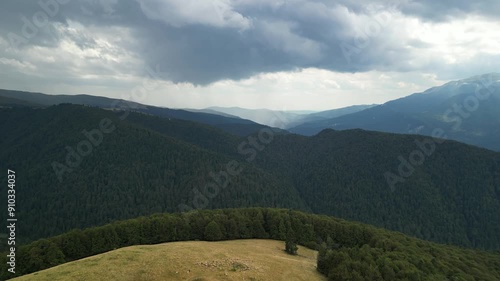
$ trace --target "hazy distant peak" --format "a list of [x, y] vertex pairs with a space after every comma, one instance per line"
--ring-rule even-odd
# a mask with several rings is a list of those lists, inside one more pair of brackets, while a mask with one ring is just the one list
[[440, 94], [444, 94], [448, 96], [452, 96], [458, 94], [466, 92], [473, 92], [479, 87], [488, 87], [492, 84], [496, 84], [500, 83], [500, 73], [488, 73], [486, 74], [478, 75], [464, 79], [451, 81], [440, 86], [433, 87], [423, 92], [423, 94], [433, 94], [431, 93]]

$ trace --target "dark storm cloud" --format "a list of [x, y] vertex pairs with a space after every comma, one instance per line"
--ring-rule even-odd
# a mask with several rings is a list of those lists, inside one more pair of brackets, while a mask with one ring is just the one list
[[[42, 3], [58, 3], [58, 11], [48, 17], [52, 23], [39, 28], [35, 36], [28, 38], [23, 34], [27, 20], [33, 24], [35, 14], [46, 10], [36, 1], [20, 1], [10, 0], [2, 2], [0, 12], [0, 36], [6, 39], [15, 34], [27, 39], [19, 46], [32, 45], [56, 46], [63, 34], [53, 23], [67, 27], [69, 21], [75, 21], [87, 27], [123, 27], [130, 30], [134, 42], [122, 42], [120, 47], [134, 53], [148, 65], [159, 65], [166, 79], [176, 82], [190, 82], [196, 84], [206, 84], [223, 79], [239, 79], [263, 72], [286, 71], [309, 67], [315, 67], [344, 72], [353, 72], [377, 69], [407, 70], [412, 67], [406, 63], [411, 55], [408, 49], [398, 43], [398, 38], [387, 37], [383, 29], [389, 28], [382, 17], [377, 19], [377, 15], [389, 16], [397, 9], [405, 14], [421, 17], [426, 20], [441, 20], [470, 13], [492, 16], [499, 11], [499, 5], [494, 1], [419, 1], [390, 4], [386, 1], [374, 1], [368, 8], [356, 1], [316, 1], [294, 0], [287, 1], [237, 0], [231, 1], [219, 0], [206, 2], [172, 0], [168, 1], [150, 0], [137, 1], [99, 0], [41, 0]], [[64, 34], [83, 50], [96, 44], [91, 37], [72, 33]], [[409, 45], [415, 48], [428, 48], [423, 42], [413, 41]]]
[[3, 1], [0, 5], [0, 36], [12, 43], [13, 46], [20, 48], [30, 45], [51, 46], [56, 46], [60, 39], [59, 34], [55, 28], [53, 23], [62, 23], [66, 20], [59, 12], [51, 13], [57, 9], [49, 10], [50, 15], [42, 9], [46, 6], [44, 5], [40, 6], [36, 1], [21, 0], [19, 1]]
[[148, 36], [143, 39], [148, 43], [143, 46], [144, 58], [149, 65], [159, 64], [169, 80], [180, 82], [186, 81], [200, 84], [204, 84], [226, 78], [236, 79], [249, 76], [258, 72], [277, 71], [283, 69], [283, 65], [289, 64], [289, 68], [297, 67], [289, 57], [281, 52], [266, 47], [264, 42], [260, 42], [250, 36], [243, 36], [234, 30], [224, 30], [198, 25], [180, 28], [162, 27], [143, 30]]
[[[147, 64], [160, 64], [165, 71], [168, 79], [177, 82], [191, 82], [197, 84], [204, 84], [223, 79], [240, 79], [262, 72], [285, 71], [308, 67], [316, 67], [339, 71], [362, 71], [369, 70], [374, 61], [363, 55], [370, 53], [357, 50], [346, 59], [344, 52], [351, 52], [357, 46], [348, 22], [345, 22], [353, 12], [341, 6], [314, 2], [298, 1], [277, 5], [261, 4], [249, 1], [249, 4], [241, 3], [232, 6], [233, 11], [248, 19], [251, 23], [249, 28], [235, 28], [230, 24], [221, 27], [211, 23], [210, 19], [205, 20], [208, 24], [190, 24], [189, 19], [185, 25], [176, 22], [169, 24], [169, 19], [161, 20], [156, 19], [148, 21], [136, 30], [143, 43], [141, 52]], [[346, 42], [345, 50], [340, 46]]]

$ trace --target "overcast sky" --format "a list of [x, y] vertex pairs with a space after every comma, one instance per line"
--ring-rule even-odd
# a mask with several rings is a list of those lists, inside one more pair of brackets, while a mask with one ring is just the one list
[[400, 1], [318, 0], [211, 0], [1, 0], [0, 5], [0, 88], [34, 91], [52, 94], [88, 94], [129, 99], [142, 103], [179, 108], [202, 108], [210, 106], [232, 106], [289, 110], [305, 109], [318, 110], [337, 108], [355, 104], [381, 103], [454, 80], [490, 72], [498, 72], [500, 64], [500, 1], [441, 0]]

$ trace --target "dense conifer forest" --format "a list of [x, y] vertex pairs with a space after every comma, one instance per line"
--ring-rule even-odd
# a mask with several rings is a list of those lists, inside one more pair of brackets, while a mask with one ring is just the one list
[[[319, 250], [317, 269], [331, 280], [496, 280], [500, 279], [500, 254], [491, 253], [442, 245], [417, 239], [401, 234], [363, 224], [351, 222], [335, 218], [282, 209], [258, 208], [242, 209], [204, 210], [173, 214], [160, 214], [111, 223], [107, 225], [81, 230], [74, 230], [61, 235], [39, 240], [19, 248], [17, 276], [33, 272], [125, 246], [144, 244], [153, 244], [176, 241], [197, 240], [213, 241], [256, 238], [265, 239], [285, 240], [291, 232], [297, 242], [299, 255], [301, 246]], [[7, 277], [5, 255], [2, 254], [2, 277]]]
[[[114, 112], [86, 106], [60, 105], [47, 108], [5, 108], [0, 110], [0, 128], [5, 134], [0, 143], [5, 148], [0, 155], [2, 169], [16, 169], [18, 176], [18, 196], [22, 201], [17, 214], [24, 223], [19, 225], [21, 242], [26, 242], [63, 233], [74, 228], [84, 228], [155, 213], [184, 211], [201, 208], [267, 207], [290, 208], [364, 222], [402, 232], [419, 238], [444, 243], [495, 250], [500, 248], [500, 196], [500, 154], [451, 141], [443, 142], [418, 136], [369, 132], [360, 130], [338, 131], [327, 130], [313, 137], [267, 133], [266, 143], [260, 141], [258, 133], [242, 138], [202, 124], [135, 113]], [[407, 160], [412, 151], [420, 149], [417, 142], [434, 142], [433, 152], [407, 177], [400, 176], [398, 170], [402, 158]], [[73, 159], [80, 143], [99, 127], [102, 120], [108, 120], [113, 132], [105, 133], [89, 154], [81, 156], [79, 161]], [[391, 187], [384, 176], [389, 172], [403, 180]], [[233, 173], [228, 175], [228, 164]]]

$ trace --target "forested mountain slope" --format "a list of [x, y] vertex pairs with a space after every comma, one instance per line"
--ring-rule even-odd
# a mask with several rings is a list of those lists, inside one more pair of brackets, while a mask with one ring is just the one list
[[[160, 212], [184, 211], [193, 208], [214, 208], [260, 206], [295, 208], [373, 224], [429, 240], [488, 249], [500, 249], [500, 233], [500, 154], [451, 141], [444, 142], [413, 135], [399, 135], [362, 131], [325, 131], [314, 137], [273, 134], [270, 130], [259, 138], [258, 134], [242, 139], [206, 125], [130, 112], [122, 121], [124, 112], [114, 112], [91, 107], [72, 105], [60, 105], [47, 108], [0, 109], [0, 128], [5, 134], [0, 143], [5, 148], [0, 153], [0, 169], [15, 169], [18, 176], [19, 216], [25, 223], [20, 225], [20, 238], [33, 239], [58, 234], [76, 227], [85, 227]], [[111, 132], [101, 133], [103, 139], [97, 142], [95, 132], [107, 118], [105, 129], [116, 127]], [[87, 153], [82, 143], [90, 143], [89, 132], [94, 132], [91, 152]], [[424, 157], [420, 163], [414, 164], [420, 154]], [[81, 161], [74, 160], [79, 148]]]
[[327, 214], [352, 220], [356, 220], [403, 232], [418, 237], [439, 242], [490, 249], [500, 249], [500, 154], [490, 151], [452, 141], [443, 141], [415, 135], [397, 135], [359, 130], [343, 131], [326, 130], [313, 137], [292, 136], [279, 136], [257, 157], [257, 163], [262, 167], [277, 174], [284, 174], [293, 181], [294, 185], [313, 212]]
[[[96, 108], [73, 105], [60, 105], [42, 109], [0, 109], [0, 129], [3, 133], [1, 140], [0, 165], [3, 170], [10, 169], [16, 171], [18, 204], [17, 217], [23, 223], [19, 225], [19, 239], [33, 239], [58, 234], [76, 227], [87, 227], [117, 220], [160, 212], [172, 212], [194, 207], [215, 208], [250, 206], [266, 206], [308, 209], [296, 192], [283, 180], [259, 168], [240, 161], [235, 170], [244, 170], [237, 176], [223, 177], [220, 172], [228, 172], [228, 164], [236, 159], [208, 149], [218, 150], [218, 143], [231, 142], [233, 138], [216, 129], [216, 134], [210, 135], [210, 127], [187, 122], [149, 116], [149, 126], [165, 134], [139, 126], [142, 116], [130, 116], [123, 121], [119, 114]], [[182, 134], [181, 126], [191, 127], [190, 134], [191, 140], [198, 140], [202, 143], [189, 143], [189, 133]], [[176, 133], [186, 137], [168, 136], [167, 127], [176, 128]], [[114, 128], [110, 133], [100, 130], [103, 120], [109, 121], [105, 129]], [[6, 192], [2, 192], [2, 198], [6, 200]], [[89, 148], [81, 143], [93, 144]], [[214, 182], [216, 186], [205, 187]], [[2, 186], [0, 190], [5, 191], [6, 186]], [[155, 122], [163, 123], [156, 127]], [[176, 123], [169, 127], [168, 122]]]

